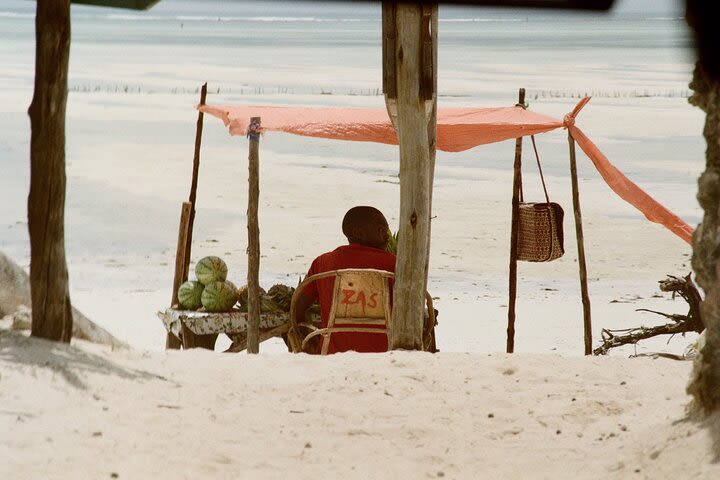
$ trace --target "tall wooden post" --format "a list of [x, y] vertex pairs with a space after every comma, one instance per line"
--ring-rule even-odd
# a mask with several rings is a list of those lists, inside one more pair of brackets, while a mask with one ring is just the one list
[[261, 128], [261, 117], [251, 117], [247, 135], [249, 142], [249, 181], [247, 218], [248, 238], [248, 270], [247, 274], [248, 290], [248, 317], [247, 340], [247, 351], [250, 355], [259, 353], [260, 298], [259, 272], [260, 252], [258, 211], [259, 207], [259, 139]]
[[[512, 202], [511, 225], [510, 264], [509, 265], [509, 292], [508, 315], [507, 336], [506, 349], [507, 353], [513, 353], [514, 349], [515, 321], [516, 287], [517, 289], [517, 258], [519, 219], [519, 196], [522, 180], [521, 166], [522, 150], [522, 137], [517, 137], [516, 142], [515, 149]], [[524, 105], [525, 99], [525, 88], [519, 89], [518, 105]]]
[[581, 213], [579, 199], [579, 193], [577, 175], [575, 141], [568, 131], [568, 137], [570, 157], [570, 167], [574, 216], [577, 242], [580, 283], [583, 308], [584, 340], [584, 351], [585, 355], [592, 355], [592, 338], [591, 309], [588, 291], [587, 280], [587, 276]]
[[[200, 152], [203, 128], [203, 120], [204, 114], [200, 111], [197, 118], [190, 193], [188, 201], [183, 203], [180, 217], [178, 239], [171, 305], [172, 307], [178, 303], [177, 293], [180, 285], [188, 280], [191, 255], [193, 227], [194, 222], [200, 159]], [[166, 336], [166, 349], [180, 349], [180, 341], [169, 331]], [[194, 333], [187, 329], [182, 332], [183, 337], [194, 337], [182, 339], [184, 345], [195, 345]], [[201, 87], [200, 105], [205, 105], [207, 92], [207, 82]]]
[[435, 104], [434, 26], [438, 8], [425, 6], [421, 3], [401, 3], [383, 2], [383, 86], [389, 113], [393, 121], [398, 139], [400, 154], [400, 220], [392, 321], [389, 333], [389, 349], [422, 349], [423, 309], [427, 279], [430, 223], [431, 159], [430, 148], [435, 145], [429, 138], [431, 113]]
[[31, 251], [30, 279], [32, 311], [31, 334], [35, 336], [58, 341], [70, 342], [73, 322], [69, 292], [68, 275], [64, 241], [64, 218], [66, 183], [65, 160], [65, 118], [67, 99], [67, 85], [71, 30], [70, 13], [70, 0], [38, 0], [36, 14], [36, 50], [34, 95], [28, 111], [31, 123], [30, 168], [30, 189], [28, 199], [28, 223]]

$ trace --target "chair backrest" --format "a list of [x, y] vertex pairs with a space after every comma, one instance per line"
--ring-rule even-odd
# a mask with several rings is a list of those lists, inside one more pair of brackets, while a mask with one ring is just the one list
[[[391, 320], [391, 309], [390, 280], [395, 276], [390, 272], [373, 269], [342, 269], [322, 273], [306, 277], [297, 288], [294, 293], [291, 305], [290, 320], [291, 325], [290, 329], [291, 345], [294, 352], [303, 351], [309, 339], [322, 334], [321, 354], [328, 354], [332, 333], [370, 333], [387, 335], [387, 329]], [[296, 298], [304, 288], [312, 282], [334, 276], [333, 298], [326, 328], [314, 330], [300, 341], [297, 335], [297, 325], [295, 321], [295, 313]]]
[[353, 270], [338, 271], [335, 278], [334, 293], [329, 322], [333, 320], [338, 323], [347, 324], [357, 323], [364, 324], [383, 324], [390, 316], [390, 292], [388, 279], [393, 277], [391, 273], [377, 270]]

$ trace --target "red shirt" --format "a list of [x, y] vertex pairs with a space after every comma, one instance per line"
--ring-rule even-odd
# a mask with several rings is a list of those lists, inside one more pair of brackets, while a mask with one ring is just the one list
[[[352, 244], [341, 246], [332, 251], [321, 255], [313, 261], [307, 274], [308, 276], [333, 270], [349, 268], [370, 268], [395, 272], [396, 256], [390, 252], [358, 244]], [[330, 338], [330, 343], [328, 353], [333, 353], [351, 350], [362, 352], [387, 352], [387, 336], [378, 334], [357, 332], [355, 333], [333, 333]], [[321, 328], [327, 327], [333, 296], [334, 276], [312, 282], [302, 292], [315, 300], [319, 300], [321, 313]]]

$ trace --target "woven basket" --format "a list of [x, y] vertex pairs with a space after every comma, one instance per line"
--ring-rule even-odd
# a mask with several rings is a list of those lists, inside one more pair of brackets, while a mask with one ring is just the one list
[[551, 202], [547, 203], [519, 203], [518, 250], [517, 259], [522, 261], [537, 262], [545, 262], [554, 260], [564, 255], [563, 221], [564, 213], [562, 207], [556, 203]]

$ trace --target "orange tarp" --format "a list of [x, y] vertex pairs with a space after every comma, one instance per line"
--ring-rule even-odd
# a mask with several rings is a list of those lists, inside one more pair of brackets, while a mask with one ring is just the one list
[[[202, 111], [222, 119], [232, 135], [245, 135], [251, 116], [261, 117], [263, 131], [280, 131], [300, 135], [332, 139], [397, 144], [397, 139], [386, 109], [324, 108], [254, 106], [203, 105], [198, 108]], [[439, 110], [437, 117], [437, 149], [452, 152], [464, 151], [479, 145], [497, 142], [522, 136], [546, 132], [563, 126], [562, 121], [518, 107], [506, 108], [483, 108], [479, 109], [453, 108]]]
[[[573, 138], [591, 160], [605, 181], [613, 191], [644, 214], [648, 220], [661, 224], [690, 244], [693, 228], [651, 197], [619, 171], [583, 133], [575, 124], [575, 117], [591, 98], [587, 97], [579, 102], [573, 111], [560, 120], [525, 109], [519, 106], [499, 108], [455, 108], [439, 109], [437, 117], [437, 149], [450, 152], [459, 152], [481, 145], [550, 131], [561, 127], [568, 128]], [[300, 135], [333, 139], [397, 144], [397, 140], [386, 109], [328, 108], [209, 105], [198, 106], [201, 111], [222, 119], [232, 135], [245, 135], [251, 117], [261, 117], [263, 131], [280, 131]]]

